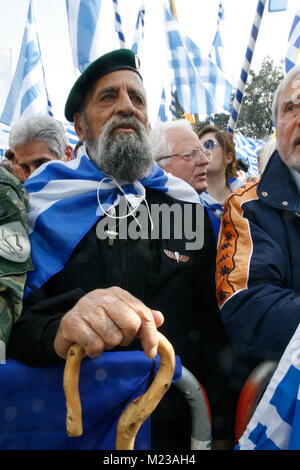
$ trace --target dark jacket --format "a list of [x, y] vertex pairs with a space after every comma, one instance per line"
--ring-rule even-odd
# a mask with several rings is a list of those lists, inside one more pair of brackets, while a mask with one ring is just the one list
[[224, 325], [231, 340], [239, 352], [257, 358], [279, 359], [300, 322], [300, 197], [295, 183], [288, 168], [275, 151], [259, 182], [251, 183], [228, 198], [222, 225], [222, 235], [219, 242], [217, 260], [217, 295]]

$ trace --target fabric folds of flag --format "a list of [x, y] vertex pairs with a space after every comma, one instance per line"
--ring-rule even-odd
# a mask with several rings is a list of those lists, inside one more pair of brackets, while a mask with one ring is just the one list
[[101, 8], [102, 0], [66, 0], [66, 5], [68, 20], [70, 40], [72, 49], [74, 67], [82, 73], [87, 66], [95, 59], [97, 58], [97, 44], [100, 36], [99, 19]]
[[210, 115], [216, 113], [229, 112], [232, 86], [226, 79], [222, 73], [214, 63], [208, 58], [203, 57], [200, 50], [191, 39], [180, 31], [177, 23], [166, 6], [165, 11], [165, 20], [169, 52], [169, 61], [172, 78], [172, 85], [176, 88], [178, 99], [185, 112], [191, 114]]
[[286, 73], [296, 65], [300, 64], [300, 10], [298, 10], [295, 15], [289, 36], [289, 42], [287, 54], [285, 61], [285, 69]]
[[239, 442], [238, 450], [300, 450], [300, 325], [288, 345], [270, 382], [255, 412]]
[[248, 137], [244, 136], [241, 132], [236, 132], [234, 135], [234, 141], [236, 150], [237, 158], [239, 158], [247, 164], [249, 165], [249, 170], [248, 168], [247, 176], [259, 176], [258, 163], [258, 154], [261, 149], [266, 142], [267, 141], [259, 139], [255, 139]]
[[84, 144], [78, 151], [78, 157], [68, 162], [52, 161], [41, 166], [25, 183], [25, 187], [29, 195], [29, 210], [28, 214], [31, 231], [30, 239], [32, 250], [32, 259], [36, 269], [28, 274], [25, 292], [25, 296], [29, 295], [35, 290], [40, 287], [55, 274], [62, 270], [74, 249], [80, 241], [110, 207], [115, 207], [120, 203], [121, 197], [125, 197], [133, 207], [138, 207], [145, 195], [145, 188], [149, 187], [158, 191], [164, 192], [178, 200], [199, 203], [199, 197], [192, 187], [183, 181], [164, 172], [155, 162], [150, 172], [145, 178], [133, 183], [123, 183], [121, 192], [115, 181], [100, 171], [92, 161], [87, 157]]
[[224, 20], [224, 8], [222, 2], [219, 2], [218, 10], [218, 14], [217, 29], [213, 42], [211, 51], [209, 56], [213, 62], [214, 63], [216, 64], [219, 69], [223, 71], [223, 62], [222, 58], [223, 52], [223, 44], [221, 36], [221, 21]]
[[[11, 359], [0, 366], [0, 446], [2, 450], [114, 450], [116, 442], [116, 433], [118, 420], [122, 412], [131, 401], [145, 392], [156, 373], [159, 366], [159, 361], [148, 359], [142, 351], [104, 352], [100, 357], [93, 359], [87, 358], [82, 361], [80, 373], [80, 393], [82, 405], [83, 424], [84, 432], [82, 436], [75, 438], [68, 438], [66, 431], [66, 407], [62, 381], [63, 373], [63, 364], [49, 367], [30, 367]], [[135, 450], [151, 449], [150, 426], [149, 418], [142, 426], [137, 435]], [[177, 381], [181, 374], [181, 365], [178, 356], [173, 381]]]
[[145, 13], [145, 8], [143, 5], [139, 10], [135, 28], [134, 42], [131, 48], [138, 56], [141, 56], [142, 47], [144, 36]]
[[36, 29], [32, 2], [30, 2], [28, 12], [26, 25], [25, 29], [19, 58], [14, 76], [8, 96], [0, 120], [3, 124], [12, 125], [21, 117], [25, 117], [40, 113], [48, 116], [49, 112], [48, 96], [46, 88], [45, 77], [42, 63], [38, 37]]

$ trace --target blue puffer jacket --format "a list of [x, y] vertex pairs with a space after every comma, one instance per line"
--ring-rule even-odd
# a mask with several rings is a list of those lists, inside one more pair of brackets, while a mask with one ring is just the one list
[[232, 342], [240, 353], [260, 358], [279, 359], [300, 322], [300, 195], [288, 168], [275, 151], [260, 181], [248, 184], [227, 199], [221, 230], [222, 234], [219, 242], [217, 260], [217, 295], [225, 327]]

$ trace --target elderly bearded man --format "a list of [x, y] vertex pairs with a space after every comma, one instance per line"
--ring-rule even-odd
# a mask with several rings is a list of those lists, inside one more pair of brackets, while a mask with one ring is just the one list
[[[202, 342], [207, 341], [204, 316], [216, 311], [215, 295], [213, 291], [214, 261], [214, 240], [208, 217], [198, 229], [204, 231], [204, 247], [196, 250], [186, 248], [187, 238], [175, 239], [175, 224], [171, 222], [169, 239], [148, 237], [120, 239], [118, 232], [124, 222], [133, 221], [135, 199], [142, 204], [151, 219], [150, 208], [157, 203], [169, 207], [176, 203], [183, 211], [187, 205], [192, 209], [188, 225], [195, 227], [198, 195], [185, 183], [165, 174], [153, 161], [148, 136], [148, 121], [145, 91], [137, 66], [136, 56], [130, 50], [120, 49], [100, 57], [83, 72], [70, 92], [65, 109], [66, 118], [74, 121], [79, 138], [85, 143], [79, 150], [78, 158], [71, 162], [50, 162], [29, 179], [27, 186], [31, 201], [30, 218], [34, 230], [31, 239], [35, 270], [27, 284], [23, 314], [13, 331], [9, 351], [11, 356], [32, 365], [49, 365], [63, 360], [71, 343], [77, 343], [82, 346], [87, 356], [94, 357], [119, 346], [129, 346], [137, 336], [145, 353], [151, 358], [156, 355], [158, 342], [157, 327], [169, 338], [184, 364], [201, 380], [203, 372]], [[119, 215], [119, 199], [125, 195], [130, 213], [118, 221], [111, 237], [103, 240], [97, 237], [97, 225], [102, 215], [109, 213], [113, 222]], [[169, 446], [183, 446], [178, 428], [171, 425], [168, 430]], [[174, 409], [168, 412], [170, 416], [176, 414]]]

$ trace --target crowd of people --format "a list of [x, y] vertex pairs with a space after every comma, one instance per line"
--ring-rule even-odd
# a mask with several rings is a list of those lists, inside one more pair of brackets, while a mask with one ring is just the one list
[[[63, 363], [69, 348], [73, 343], [79, 344], [90, 359], [106, 351], [141, 347], [148, 357], [155, 358], [158, 345], [157, 328], [171, 341], [184, 366], [190, 370], [205, 388], [211, 408], [213, 449], [231, 449], [234, 445], [234, 421], [237, 402], [241, 387], [254, 366], [263, 359], [279, 359], [298, 325], [300, 315], [298, 242], [300, 230], [300, 88], [295, 100], [295, 83], [299, 83], [300, 67], [296, 67], [286, 75], [274, 96], [273, 119], [277, 129], [277, 139], [261, 162], [262, 176], [250, 182], [239, 177], [235, 147], [231, 135], [213, 126], [207, 126], [196, 132], [186, 119], [156, 124], [151, 130], [148, 118], [146, 94], [134, 53], [124, 48], [104, 55], [88, 66], [75, 83], [66, 101], [65, 117], [74, 124], [80, 142], [74, 150], [68, 143], [63, 126], [53, 117], [35, 116], [21, 120], [12, 127], [5, 163], [0, 169], [1, 227], [0, 260], [0, 339], [6, 343], [8, 357], [32, 366], [45, 366]], [[153, 418], [152, 442], [154, 448], [182, 450], [189, 448], [191, 426], [188, 408], [181, 403], [177, 391], [171, 388]], [[99, 221], [105, 218], [115, 227], [101, 235]], [[144, 224], [142, 236], [130, 237], [130, 230]], [[161, 218], [155, 219], [152, 208], [162, 207]], [[30, 225], [31, 256], [27, 232]], [[147, 220], [139, 218], [138, 213], [147, 214]]]

